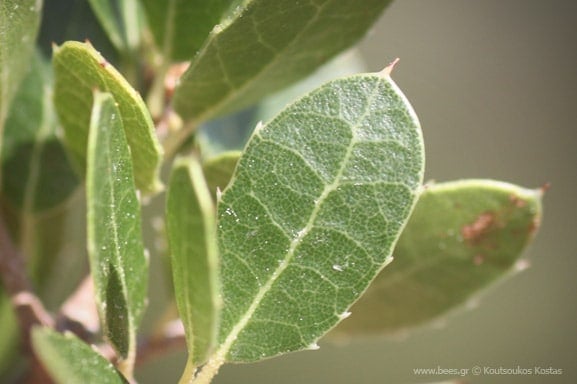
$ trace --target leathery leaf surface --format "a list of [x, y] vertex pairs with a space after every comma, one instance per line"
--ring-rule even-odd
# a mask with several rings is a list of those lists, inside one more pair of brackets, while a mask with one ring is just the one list
[[32, 341], [36, 354], [54, 381], [59, 384], [76, 383], [124, 384], [129, 383], [114, 367], [114, 366], [90, 346], [71, 333], [61, 334], [49, 328], [34, 328], [32, 334]]
[[33, 54], [36, 35], [40, 24], [42, 1], [34, 0], [2, 0], [0, 4], [0, 149], [2, 145], [2, 128], [9, 111], [12, 100], [15, 95], [22, 80], [26, 74]]
[[348, 314], [348, 309], [388, 261], [394, 245], [414, 205], [422, 180], [424, 161], [423, 145], [419, 124], [413, 110], [386, 72], [348, 77], [328, 83], [287, 108], [267, 125], [257, 127], [236, 169], [234, 177], [218, 204], [218, 238], [221, 255], [221, 269], [223, 308], [217, 348], [208, 363], [253, 361], [291, 351], [316, 348], [317, 340]]
[[357, 0], [317, 0], [313, 1], [275, 0], [247, 0], [234, 2], [224, 15], [222, 21], [213, 28], [204, 44], [193, 57], [190, 66], [182, 78], [176, 90], [174, 101], [175, 110], [187, 121], [201, 122], [236, 111], [253, 104], [263, 97], [303, 78], [336, 55], [356, 43], [374, 23], [390, 0], [364, 0], [361, 5]]
[[215, 207], [207, 186], [199, 160], [195, 157], [179, 158], [172, 169], [167, 197], [167, 231], [170, 247], [171, 263], [177, 307], [185, 330], [190, 365], [195, 365], [204, 362], [215, 343], [220, 303], [218, 284], [218, 252], [216, 240]]
[[136, 345], [136, 332], [145, 307], [147, 291], [148, 269], [142, 238], [140, 205], [136, 193], [130, 156], [118, 108], [111, 94], [95, 92], [94, 106], [91, 120], [87, 166], [88, 250], [92, 275], [95, 287], [97, 304], [104, 334], [118, 353], [129, 365], [133, 362]]
[[494, 281], [510, 274], [516, 264], [521, 267], [527, 263], [520, 260], [523, 251], [533, 238], [541, 220], [541, 190], [530, 190], [506, 183], [489, 180], [466, 180], [429, 185], [421, 196], [394, 252], [395, 261], [379, 274], [367, 291], [351, 309], [352, 316], [340, 324], [330, 335], [337, 337], [345, 337], [393, 333], [427, 322], [468, 301]]
[[157, 192], [161, 186], [158, 176], [159, 169], [162, 158], [162, 150], [155, 133], [153, 123], [147, 108], [137, 91], [88, 43], [70, 41], [54, 49], [53, 61], [55, 76], [54, 103], [64, 130], [65, 141], [72, 156], [83, 173], [85, 163], [89, 124], [93, 100], [93, 93], [95, 89], [112, 94], [117, 102], [133, 162], [136, 186], [144, 192]]

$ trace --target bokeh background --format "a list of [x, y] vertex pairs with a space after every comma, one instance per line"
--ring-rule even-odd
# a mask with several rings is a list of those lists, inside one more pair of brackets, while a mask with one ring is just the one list
[[[537, 1], [529, 0], [492, 0], [474, 1], [452, 0], [396, 0], [360, 46], [369, 70], [378, 71], [397, 56], [401, 59], [392, 75], [416, 108], [423, 127], [427, 153], [427, 178], [442, 181], [464, 178], [494, 178], [536, 188], [547, 182], [552, 184], [546, 196], [544, 222], [535, 242], [526, 253], [532, 268], [488, 290], [476, 309], [461, 311], [449, 317], [443, 324], [419, 329], [403, 339], [377, 339], [338, 346], [322, 344], [319, 351], [298, 353], [250, 365], [224, 366], [214, 384], [243, 383], [343, 383], [422, 383], [459, 378], [448, 376], [416, 376], [413, 368], [470, 368], [478, 366], [517, 368], [551, 367], [564, 370], [561, 375], [551, 376], [468, 376], [461, 379], [467, 383], [577, 383], [577, 148], [577, 2], [570, 0]], [[173, 382], [182, 370], [182, 357], [170, 357], [149, 366], [141, 373], [147, 383]]]

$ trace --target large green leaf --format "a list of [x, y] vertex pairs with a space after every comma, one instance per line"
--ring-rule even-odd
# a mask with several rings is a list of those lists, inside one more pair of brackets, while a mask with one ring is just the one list
[[223, 13], [231, 4], [233, 0], [169, 0], [165, 1], [149, 0], [143, 0], [143, 4], [147, 12], [148, 21], [158, 46], [163, 54], [165, 60], [180, 61], [189, 60], [199, 50], [213, 28], [220, 20]]
[[147, 192], [154, 192], [160, 188], [158, 173], [162, 156], [162, 150], [158, 142], [152, 121], [147, 109], [139, 94], [127, 82], [89, 43], [68, 42], [57, 48], [56, 46], [53, 59], [55, 74], [55, 93], [54, 98], [57, 111], [64, 129], [66, 143], [75, 161], [84, 169], [88, 134], [94, 89], [111, 93], [118, 104], [119, 117], [122, 121], [133, 158], [136, 185]]
[[2, 146], [3, 128], [12, 100], [16, 93], [20, 83], [26, 74], [29, 66], [29, 62], [34, 52], [34, 47], [37, 31], [39, 26], [42, 1], [36, 0], [1, 0], [0, 5], [0, 149]]
[[37, 355], [53, 379], [60, 384], [80, 383], [87, 384], [123, 384], [128, 383], [109, 361], [105, 359], [89, 346], [71, 333], [61, 334], [48, 328], [34, 328], [32, 334], [32, 342]]
[[219, 347], [209, 362], [208, 368], [226, 361], [253, 361], [291, 351], [316, 347], [316, 341], [348, 313], [348, 309], [388, 261], [394, 245], [414, 205], [422, 180], [424, 161], [423, 145], [418, 121], [409, 104], [386, 73], [353, 76], [328, 83], [289, 107], [269, 123], [256, 129], [218, 206], [218, 233], [221, 262], [222, 296], [224, 301], [219, 337]]
[[78, 185], [78, 179], [70, 165], [64, 149], [55, 132], [57, 123], [51, 100], [51, 72], [39, 54], [33, 59], [31, 69], [23, 81], [6, 122], [2, 152], [2, 195], [23, 215], [33, 215], [56, 206], [68, 198]]
[[135, 189], [130, 155], [122, 124], [121, 114], [111, 94], [95, 92], [94, 105], [90, 126], [87, 167], [88, 247], [91, 269], [95, 286], [97, 303], [104, 333], [121, 357], [125, 359], [129, 365], [133, 362], [136, 343], [136, 331], [145, 307], [148, 275], [148, 262], [145, 255], [142, 239], [140, 206]]
[[214, 204], [207, 187], [199, 160], [195, 158], [188, 158], [177, 161], [171, 175], [167, 199], [167, 229], [171, 254], [171, 260], [176, 301], [186, 334], [189, 357], [189, 366], [196, 366], [204, 361], [215, 346], [220, 304], [218, 274], [218, 253], [216, 237], [216, 221]]
[[382, 271], [359, 301], [351, 308], [352, 316], [339, 325], [332, 333], [336, 337], [393, 333], [426, 322], [464, 303], [486, 286], [509, 273], [534, 235], [541, 219], [541, 192], [522, 188], [504, 183], [485, 180], [469, 180], [429, 185], [421, 196], [409, 222], [394, 252], [395, 260], [389, 267]]
[[174, 104], [177, 111], [184, 119], [199, 122], [249, 106], [267, 94], [280, 89], [312, 72], [316, 68], [357, 41], [375, 21], [390, 0], [366, 0], [361, 5], [356, 0], [323, 0], [313, 1], [275, 0], [253, 0], [243, 2], [233, 9], [223, 21], [213, 29], [206, 43], [194, 58], [176, 90]]

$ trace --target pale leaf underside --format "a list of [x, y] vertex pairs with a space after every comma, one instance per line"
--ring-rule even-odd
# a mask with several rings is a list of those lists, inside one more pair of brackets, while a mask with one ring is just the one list
[[393, 246], [413, 206], [423, 173], [423, 148], [418, 122], [409, 105], [389, 78], [378, 75], [361, 75], [335, 81], [326, 85], [289, 107], [270, 123], [256, 130], [240, 161], [235, 174], [218, 207], [218, 228], [222, 265], [221, 270], [224, 305], [219, 337], [219, 349], [213, 358], [231, 361], [251, 361], [295, 350], [314, 347], [316, 340], [345, 316], [349, 307], [387, 261]]

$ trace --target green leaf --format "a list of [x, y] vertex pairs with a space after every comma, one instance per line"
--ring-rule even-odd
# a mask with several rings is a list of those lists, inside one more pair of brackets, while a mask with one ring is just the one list
[[162, 156], [162, 150], [155, 134], [153, 123], [146, 107], [140, 96], [116, 70], [88, 43], [68, 42], [55, 49], [53, 60], [55, 75], [55, 92], [54, 99], [57, 111], [64, 129], [65, 140], [73, 158], [83, 171], [86, 158], [87, 139], [94, 89], [111, 93], [118, 104], [119, 114], [123, 124], [133, 160], [136, 185], [146, 192], [156, 192], [160, 187], [158, 174]]
[[0, 328], [0, 377], [6, 377], [6, 373], [17, 365], [14, 361], [23, 359], [19, 352], [19, 328], [10, 298], [5, 294], [4, 289], [0, 286], [0, 324], [3, 324]]
[[111, 94], [95, 92], [94, 105], [90, 126], [87, 166], [88, 247], [92, 275], [95, 286], [97, 303], [104, 333], [119, 354], [130, 364], [134, 358], [136, 338], [136, 331], [145, 307], [148, 275], [148, 264], [145, 255], [142, 239], [140, 207], [134, 184], [131, 160], [122, 124], [121, 112]]
[[56, 207], [67, 199], [78, 186], [78, 179], [70, 165], [63, 146], [56, 135], [57, 120], [52, 108], [51, 94], [52, 90], [52, 74], [40, 54], [37, 54], [32, 63], [31, 69], [23, 81], [15, 99], [6, 123], [2, 153], [2, 186], [3, 196], [24, 215], [32, 215]]
[[351, 308], [352, 316], [339, 325], [332, 333], [336, 337], [393, 333], [431, 320], [464, 303], [495, 280], [507, 276], [534, 235], [541, 219], [541, 191], [529, 190], [505, 183], [486, 180], [467, 180], [427, 186], [420, 198], [408, 224], [394, 252], [395, 260], [389, 267], [382, 271], [359, 301]]
[[88, 0], [91, 7], [114, 46], [121, 51], [134, 51], [139, 45], [142, 25], [140, 3], [136, 0]]
[[148, 21], [156, 41], [166, 60], [175, 61], [185, 61], [190, 59], [201, 47], [214, 27], [220, 20], [223, 13], [231, 4], [233, 0], [170, 0], [166, 1], [148, 0], [143, 0], [143, 5], [147, 12]]
[[113, 365], [94, 350], [71, 333], [61, 334], [48, 328], [34, 328], [32, 332], [32, 339], [34, 350], [44, 366], [51, 376], [57, 383], [66, 384], [72, 383], [99, 384], [119, 384], [128, 383], [114, 367]]
[[42, 1], [34, 0], [3, 0], [0, 4], [0, 148], [2, 147], [3, 127], [13, 99], [21, 82], [28, 70], [29, 61], [33, 55], [36, 36], [40, 22], [40, 14]]
[[307, 93], [320, 86], [324, 83], [333, 79], [348, 76], [366, 71], [360, 52], [354, 48], [339, 55], [318, 69], [309, 76], [287, 88], [264, 99], [257, 105], [257, 112], [255, 118], [259, 121], [268, 121], [281, 111], [287, 105], [293, 102], [302, 95]]
[[176, 90], [174, 102], [176, 111], [186, 120], [192, 120], [197, 123], [249, 106], [267, 94], [276, 91], [309, 74], [315, 69], [360, 39], [390, 1], [386, 0], [365, 0], [361, 7], [356, 0], [320, 0], [316, 2], [287, 0], [253, 0], [244, 2], [233, 10], [227, 18], [213, 29], [206, 43], [194, 58]]
[[190, 365], [195, 366], [204, 362], [215, 345], [220, 306], [218, 274], [218, 253], [216, 237], [216, 226], [215, 207], [205, 181], [200, 163], [195, 157], [177, 160], [171, 175], [167, 199], [167, 230], [171, 254], [173, 277], [176, 301], [186, 334]]
[[347, 314], [348, 309], [388, 261], [394, 245], [414, 205], [423, 176], [424, 154], [421, 133], [417, 119], [409, 104], [386, 73], [348, 77], [328, 83], [289, 107], [265, 126], [257, 127], [218, 206], [218, 234], [221, 263], [222, 295], [224, 303], [218, 341], [220, 346], [208, 363], [253, 361], [287, 352], [316, 347], [316, 341]]
[[229, 151], [207, 160], [203, 164], [203, 168], [209, 190], [211, 195], [216, 198], [218, 190], [222, 191], [226, 188], [230, 181], [242, 152], [238, 151]]

